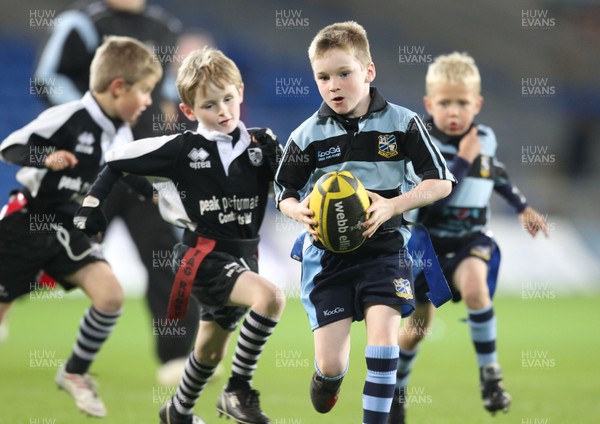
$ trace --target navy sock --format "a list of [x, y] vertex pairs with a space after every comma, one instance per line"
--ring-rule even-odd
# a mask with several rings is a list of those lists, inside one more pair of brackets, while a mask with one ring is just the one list
[[489, 363], [496, 363], [498, 359], [496, 348], [496, 339], [497, 335], [496, 328], [496, 321], [494, 313], [493, 306], [491, 306], [478, 310], [468, 310], [469, 316], [469, 324], [471, 336], [477, 356], [478, 364], [480, 368]]
[[368, 424], [387, 424], [388, 415], [391, 407], [395, 384], [395, 376], [398, 365], [398, 354], [399, 350], [398, 346], [374, 346], [370, 345], [366, 347], [367, 376], [363, 392], [363, 423]]

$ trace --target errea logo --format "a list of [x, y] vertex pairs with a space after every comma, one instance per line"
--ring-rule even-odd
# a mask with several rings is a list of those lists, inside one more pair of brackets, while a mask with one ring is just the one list
[[81, 153], [89, 155], [93, 153], [94, 149], [93, 145], [94, 143], [94, 135], [90, 132], [84, 132], [79, 135], [77, 140], [77, 144], [75, 147], [75, 151]]
[[187, 156], [194, 162], [189, 162], [189, 166], [194, 169], [211, 168], [211, 162], [206, 160], [209, 156], [209, 153], [205, 149], [201, 148], [200, 149], [194, 148], [189, 152]]

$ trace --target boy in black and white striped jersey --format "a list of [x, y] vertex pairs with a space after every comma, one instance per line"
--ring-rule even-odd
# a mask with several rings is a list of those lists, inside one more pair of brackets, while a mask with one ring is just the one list
[[132, 141], [131, 125], [151, 103], [150, 94], [163, 72], [151, 51], [139, 41], [128, 37], [108, 37], [96, 52], [90, 68], [90, 90], [79, 100], [50, 108], [26, 126], [12, 133], [0, 144], [0, 158], [7, 162], [21, 165], [16, 178], [24, 187], [12, 195], [0, 218], [0, 321], [4, 318], [11, 302], [37, 288], [37, 276], [42, 270], [66, 289], [80, 287], [93, 302], [81, 321], [79, 334], [71, 356], [56, 375], [56, 383], [74, 397], [78, 408], [91, 416], [106, 416], [106, 409], [87, 372], [98, 351], [111, 333], [121, 312], [123, 292], [111, 269], [94, 244], [72, 225], [73, 216], [83, 196], [103, 165], [105, 149]]
[[238, 421], [265, 424], [271, 422], [260, 408], [257, 390], [252, 389], [252, 380], [261, 353], [283, 312], [285, 297], [281, 289], [258, 274], [257, 253], [260, 227], [263, 220], [280, 147], [270, 130], [247, 129], [240, 119], [240, 106], [243, 100], [243, 82], [237, 66], [219, 50], [205, 49], [189, 53], [178, 72], [177, 87], [182, 101], [180, 108], [189, 120], [198, 120], [198, 130], [175, 135], [142, 139], [107, 153], [107, 165], [90, 190], [75, 218], [78, 226], [92, 236], [105, 225], [95, 212], [124, 173], [160, 178], [158, 199], [161, 213], [166, 221], [184, 228], [183, 245], [177, 245], [175, 252], [180, 265], [177, 270], [169, 304], [169, 319], [185, 315], [190, 294], [194, 295], [202, 306], [200, 327], [194, 351], [190, 354], [176, 394], [159, 412], [161, 423], [178, 424], [202, 422], [192, 413], [195, 403], [224, 355], [232, 333], [239, 321], [244, 318], [233, 361], [232, 376], [218, 399], [217, 411]]

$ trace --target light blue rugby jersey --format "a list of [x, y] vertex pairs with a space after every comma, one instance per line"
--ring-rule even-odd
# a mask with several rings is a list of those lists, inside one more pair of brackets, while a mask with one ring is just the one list
[[[371, 88], [371, 102], [367, 114], [360, 119], [348, 120], [336, 114], [325, 104], [294, 131], [287, 142], [275, 179], [275, 191], [277, 204], [290, 196], [300, 200], [309, 194], [317, 180], [324, 174], [331, 171], [348, 170], [362, 182], [365, 188], [387, 198], [395, 197], [400, 194], [406, 174], [407, 164], [411, 161], [416, 174], [422, 179], [440, 179], [454, 181], [442, 155], [430, 138], [423, 124], [417, 114], [403, 107], [389, 103], [382, 97], [376, 89]], [[406, 231], [402, 231], [406, 241], [409, 237]]]

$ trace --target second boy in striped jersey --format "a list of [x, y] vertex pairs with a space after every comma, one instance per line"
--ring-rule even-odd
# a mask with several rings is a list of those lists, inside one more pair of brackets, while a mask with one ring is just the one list
[[281, 289], [259, 275], [257, 254], [259, 235], [276, 166], [279, 144], [270, 131], [246, 129], [240, 118], [240, 106], [243, 100], [243, 82], [237, 66], [218, 49], [195, 50], [188, 55], [178, 71], [177, 86], [182, 102], [180, 106], [187, 118], [198, 121], [198, 130], [170, 136], [142, 139], [107, 153], [107, 166], [95, 182], [76, 217], [79, 227], [93, 234], [95, 224], [100, 231], [105, 223], [92, 219], [92, 214], [124, 172], [167, 179], [159, 184], [159, 208], [164, 219], [185, 229], [183, 240], [187, 246], [179, 245], [176, 249], [179, 265], [169, 306], [173, 319], [184, 315], [191, 291], [202, 306], [201, 321], [194, 351], [190, 354], [176, 394], [159, 412], [162, 424], [189, 424], [202, 422], [193, 412], [195, 403], [226, 352], [228, 342], [239, 321], [243, 319], [232, 367], [232, 375], [218, 399], [217, 410], [239, 422], [255, 424], [268, 424], [271, 420], [261, 411], [258, 392], [251, 387], [260, 354], [283, 312], [285, 297]]
[[[493, 190], [501, 195], [518, 213], [524, 228], [534, 237], [540, 230], [547, 235], [547, 227], [542, 217], [528, 205], [525, 199], [511, 182], [504, 167], [495, 157], [497, 144], [494, 133], [489, 127], [474, 124], [473, 120], [480, 110], [483, 100], [480, 94], [480, 75], [473, 59], [465, 54], [454, 53], [436, 58], [429, 68], [426, 78], [425, 108], [432, 117], [430, 132], [433, 140], [448, 162], [450, 168], [458, 180], [458, 184], [449, 197], [419, 210], [418, 219], [428, 229], [441, 266], [453, 292], [454, 301], [464, 300], [468, 310], [471, 335], [477, 356], [484, 407], [493, 414], [499, 410], [507, 410], [512, 399], [502, 386], [502, 375], [496, 352], [496, 322], [491, 300], [495, 289], [497, 268], [499, 264], [499, 251], [494, 241], [486, 232], [485, 225], [489, 215], [489, 201]], [[435, 309], [426, 297], [427, 286], [421, 273], [415, 282], [417, 308], [414, 315], [410, 317], [399, 337], [400, 353], [396, 392], [388, 424], [404, 423], [406, 388], [411, 370], [416, 357], [418, 344], [425, 337]]]

